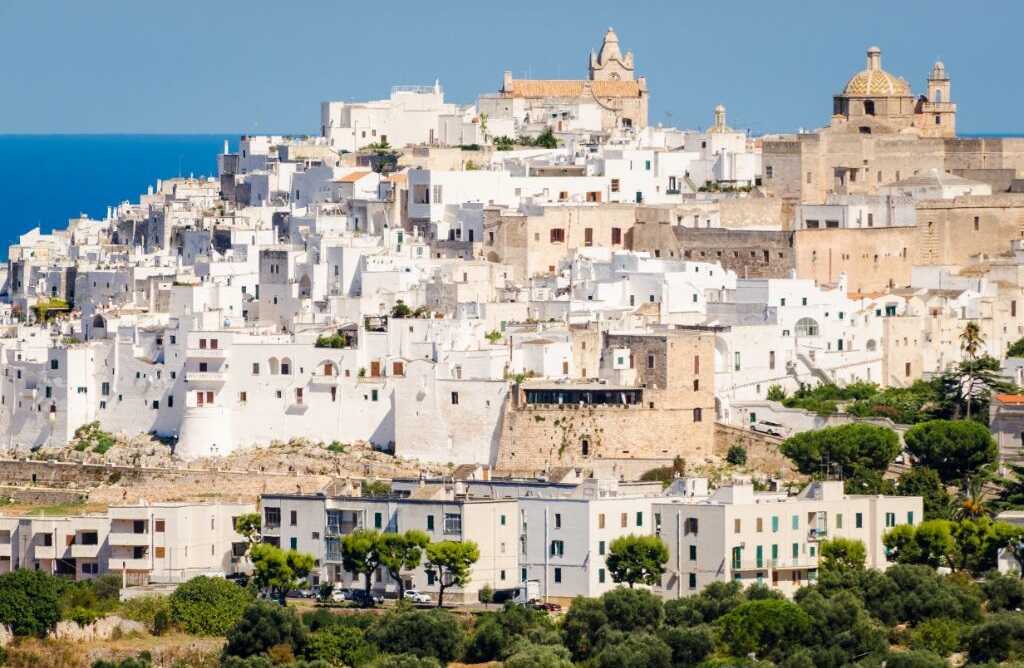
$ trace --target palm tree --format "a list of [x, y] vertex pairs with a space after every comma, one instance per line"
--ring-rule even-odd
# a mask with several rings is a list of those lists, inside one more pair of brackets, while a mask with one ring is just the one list
[[984, 338], [980, 331], [979, 325], [973, 321], [969, 321], [960, 335], [961, 348], [969, 359], [975, 359], [984, 342]]
[[975, 519], [988, 514], [988, 510], [985, 487], [986, 477], [981, 474], [967, 479], [963, 490], [959, 496], [960, 505], [954, 512], [955, 519]]

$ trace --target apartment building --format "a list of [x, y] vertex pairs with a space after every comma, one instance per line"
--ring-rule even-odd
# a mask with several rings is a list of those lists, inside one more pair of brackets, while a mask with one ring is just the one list
[[[492, 499], [458, 498], [441, 486], [425, 485], [406, 497], [333, 497], [306, 495], [269, 495], [262, 498], [262, 541], [315, 555], [317, 570], [309, 576], [312, 585], [328, 582], [357, 587], [362, 586], [363, 578], [343, 570], [341, 540], [356, 529], [372, 529], [393, 534], [415, 529], [426, 532], [433, 542], [448, 540], [475, 542], [481, 555], [471, 570], [470, 582], [466, 587], [445, 592], [446, 600], [476, 602], [479, 590], [486, 585], [495, 590], [511, 588], [517, 584], [518, 542], [517, 502], [512, 499]], [[439, 590], [438, 573], [425, 564], [402, 576], [406, 586], [436, 595]], [[386, 594], [396, 592], [399, 587], [382, 568], [371, 577], [374, 590]]]
[[112, 507], [104, 514], [49, 517], [0, 517], [0, 574], [21, 568], [37, 570], [76, 580], [86, 579], [109, 573], [122, 575], [127, 585], [182, 582], [198, 575], [223, 575], [247, 570], [248, 564], [244, 558], [246, 542], [234, 529], [234, 517], [256, 510], [253, 504], [156, 503]]
[[882, 539], [885, 532], [901, 524], [917, 525], [924, 519], [922, 497], [845, 494], [842, 481], [815, 481], [791, 498], [780, 492], [755, 492], [751, 484], [736, 484], [718, 489], [706, 496], [696, 493], [661, 499], [653, 503], [654, 531], [668, 547], [670, 555], [666, 573], [658, 590], [661, 595], [672, 598], [698, 593], [711, 582], [735, 580], [745, 585], [763, 583], [791, 596], [798, 588], [816, 581], [821, 541], [837, 537], [860, 540], [866, 546], [867, 568], [884, 569], [889, 564]]

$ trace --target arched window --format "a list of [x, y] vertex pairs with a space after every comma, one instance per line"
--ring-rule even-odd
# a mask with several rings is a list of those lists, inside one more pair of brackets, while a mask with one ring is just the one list
[[106, 324], [104, 318], [100, 315], [96, 315], [93, 320], [92, 325], [95, 328], [99, 328], [106, 329]]
[[299, 283], [299, 294], [300, 298], [309, 298], [311, 295], [311, 283], [310, 279], [308, 275], [303, 275]]
[[268, 364], [271, 375], [278, 375], [280, 372], [280, 365], [279, 360], [275, 357], [269, 358]]
[[286, 357], [281, 359], [280, 367], [280, 371], [281, 375], [291, 375], [291, 363], [290, 359]]
[[942, 95], [942, 90], [938, 88], [937, 87], [934, 91], [934, 96], [933, 94], [934, 100], [935, 102], [939, 103], [943, 102]]
[[818, 324], [814, 319], [805, 317], [798, 320], [795, 326], [796, 336], [801, 337], [815, 337], [819, 335], [819, 328]]

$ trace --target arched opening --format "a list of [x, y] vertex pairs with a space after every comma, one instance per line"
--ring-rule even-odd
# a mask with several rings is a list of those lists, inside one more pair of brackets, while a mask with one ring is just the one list
[[299, 294], [300, 298], [309, 298], [311, 295], [311, 282], [308, 275], [303, 275], [299, 283]]
[[795, 328], [796, 336], [801, 337], [815, 337], [819, 335], [819, 325], [814, 319], [805, 317], [797, 321]]
[[100, 315], [96, 315], [93, 319], [92, 324], [93, 328], [104, 329], [106, 328], [106, 323], [104, 318]]
[[268, 365], [271, 375], [278, 375], [280, 372], [280, 361], [275, 357], [271, 357], [268, 362]]
[[281, 375], [291, 375], [291, 359], [286, 357], [281, 359], [280, 366], [280, 371]]
[[337, 376], [337, 367], [335, 363], [329, 360], [326, 360], [321, 362], [318, 368], [318, 374], [325, 376]]
[[942, 95], [942, 90], [938, 88], [937, 87], [934, 91], [933, 97], [935, 102], [939, 103], [943, 102]]
[[874, 101], [870, 100], [864, 100], [864, 111], [865, 115], [869, 115], [874, 116], [875, 114], [875, 105]]

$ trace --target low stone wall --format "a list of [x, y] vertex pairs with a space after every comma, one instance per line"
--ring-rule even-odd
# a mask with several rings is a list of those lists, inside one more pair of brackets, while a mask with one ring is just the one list
[[0, 486], [0, 498], [12, 499], [14, 502], [22, 504], [42, 505], [73, 504], [83, 502], [87, 496], [85, 492], [49, 488]]

